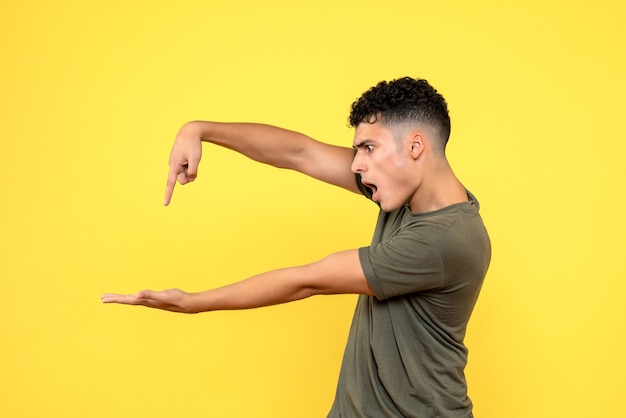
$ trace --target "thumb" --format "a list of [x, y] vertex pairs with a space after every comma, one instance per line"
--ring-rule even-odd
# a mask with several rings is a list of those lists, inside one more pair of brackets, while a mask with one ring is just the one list
[[138, 301], [146, 300], [151, 299], [155, 299], [155, 293], [158, 293], [151, 290], [142, 290], [136, 294], [136, 297]]

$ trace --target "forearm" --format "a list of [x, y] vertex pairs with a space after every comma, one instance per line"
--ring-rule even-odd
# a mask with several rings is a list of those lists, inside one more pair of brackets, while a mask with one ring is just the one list
[[196, 293], [188, 293], [183, 303], [185, 311], [194, 313], [221, 310], [233, 310], [248, 309], [285, 303], [303, 299], [319, 293], [319, 289], [312, 286], [307, 285], [306, 267], [295, 267], [277, 270], [257, 275], [245, 280], [215, 289]]
[[182, 128], [179, 137], [197, 137], [203, 141], [215, 144], [233, 150], [259, 162], [281, 168], [298, 169], [300, 159], [304, 158], [307, 147], [316, 142], [304, 134], [269, 125], [249, 123], [228, 123], [197, 121], [186, 123]]

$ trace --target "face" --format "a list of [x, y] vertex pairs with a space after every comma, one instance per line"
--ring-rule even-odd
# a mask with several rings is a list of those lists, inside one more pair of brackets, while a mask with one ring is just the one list
[[400, 132], [400, 138], [396, 138], [391, 129], [377, 122], [373, 124], [362, 123], [357, 126], [353, 143], [356, 153], [351, 167], [352, 171], [361, 175], [362, 183], [374, 191], [372, 199], [379, 203], [382, 210], [389, 212], [394, 211], [410, 201], [417, 189], [419, 176], [417, 176], [415, 160], [411, 153], [411, 142], [408, 137]]

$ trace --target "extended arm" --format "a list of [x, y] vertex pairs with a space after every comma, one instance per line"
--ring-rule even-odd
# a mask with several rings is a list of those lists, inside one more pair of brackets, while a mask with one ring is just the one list
[[268, 125], [244, 123], [221, 123], [196, 121], [185, 124], [178, 133], [172, 148], [169, 161], [170, 167], [164, 204], [169, 204], [176, 183], [185, 184], [195, 179], [202, 152], [202, 141], [213, 143], [231, 149], [259, 162], [277, 167], [298, 171], [328, 183], [342, 187], [354, 192], [358, 192], [353, 173], [350, 171], [353, 155], [352, 149], [322, 143], [300, 133]]
[[359, 294], [374, 295], [362, 271], [357, 250], [349, 250], [332, 254], [317, 262], [303, 266], [281, 269], [257, 275], [245, 280], [216, 289], [197, 293], [187, 293], [177, 289], [172, 289], [160, 292], [145, 290], [133, 295], [105, 294], [102, 298], [103, 303], [117, 303], [133, 305], [140, 305], [177, 312], [195, 313], [208, 311], [246, 309], [279, 304], [298, 300], [320, 294]]

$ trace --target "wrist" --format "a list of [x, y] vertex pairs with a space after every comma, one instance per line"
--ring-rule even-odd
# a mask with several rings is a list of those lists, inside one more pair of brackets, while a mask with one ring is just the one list
[[185, 137], [198, 139], [204, 142], [210, 142], [213, 135], [214, 137], [214, 129], [215, 123], [206, 121], [195, 120], [188, 122], [181, 128], [181, 132]]
[[203, 305], [201, 293], [184, 293], [183, 297], [180, 304], [181, 310], [185, 313], [190, 314], [194, 314], [206, 311], [207, 310]]

